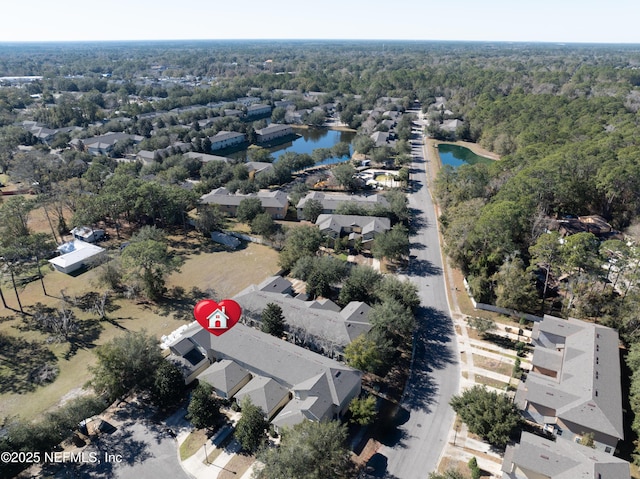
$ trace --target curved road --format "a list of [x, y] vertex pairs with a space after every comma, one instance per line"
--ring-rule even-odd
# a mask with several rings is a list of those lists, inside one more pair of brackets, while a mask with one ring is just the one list
[[425, 147], [421, 131], [415, 127], [412, 142], [412, 191], [409, 195], [409, 205], [412, 210], [411, 258], [408, 276], [418, 287], [422, 306], [417, 318], [418, 325], [414, 340], [414, 350], [411, 373], [405, 391], [398, 419], [400, 423], [396, 436], [377, 451], [387, 457], [387, 473], [384, 477], [391, 479], [424, 479], [436, 469], [453, 423], [454, 414], [449, 404], [450, 397], [458, 392], [460, 375], [459, 356], [447, 298], [435, 209], [427, 187]]

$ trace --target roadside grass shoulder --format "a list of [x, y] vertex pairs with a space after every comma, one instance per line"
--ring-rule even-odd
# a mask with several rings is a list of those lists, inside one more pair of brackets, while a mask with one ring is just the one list
[[179, 446], [179, 456], [181, 461], [183, 461], [194, 455], [203, 445], [208, 439], [206, 430], [202, 429], [196, 429], [191, 432]]

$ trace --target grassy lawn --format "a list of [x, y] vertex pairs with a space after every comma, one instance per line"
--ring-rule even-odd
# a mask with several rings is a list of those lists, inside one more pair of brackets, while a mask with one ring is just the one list
[[474, 365], [480, 368], [492, 371], [502, 375], [511, 376], [513, 366], [508, 363], [500, 361], [477, 354], [473, 354]]
[[228, 230], [241, 233], [250, 234], [251, 230], [250, 225], [246, 223], [240, 222], [234, 218], [227, 219], [226, 228]]
[[207, 435], [206, 430], [202, 429], [196, 429], [190, 433], [180, 446], [179, 450], [180, 460], [183, 461], [190, 457], [198, 451], [208, 439]]
[[507, 383], [503, 382], [484, 376], [476, 374], [475, 377], [475, 382], [481, 384], [492, 387], [497, 389], [504, 390], [508, 385]]
[[492, 349], [474, 345], [474, 348], [477, 349], [485, 351], [494, 353], [495, 354], [499, 354], [505, 357], [505, 358], [509, 358], [515, 360], [518, 356], [515, 354], [507, 354], [503, 352], [499, 352]]
[[224, 468], [218, 476], [219, 479], [229, 479], [241, 477], [248, 469], [255, 460], [255, 457], [251, 455], [237, 454], [224, 466]]
[[381, 182], [391, 180], [395, 180], [396, 176], [394, 175], [390, 175], [382, 174], [384, 175], [379, 175], [375, 177], [375, 180], [379, 182]]
[[[73, 344], [67, 342], [46, 344], [47, 335], [36, 331], [22, 331], [22, 318], [10, 310], [0, 309], [0, 317], [6, 317], [0, 324], [0, 332], [14, 338], [38, 343], [55, 355], [54, 361], [60, 372], [56, 380], [46, 386], [18, 388], [16, 384], [0, 381], [0, 420], [6, 417], [19, 416], [25, 419], [32, 419], [55, 406], [64, 398], [69, 398], [82, 393], [82, 388], [91, 377], [87, 367], [95, 364], [94, 348], [127, 331], [138, 331], [144, 329], [158, 338], [193, 320], [191, 314], [193, 302], [189, 297], [185, 297], [157, 304], [138, 304], [133, 300], [114, 298], [107, 321], [98, 321], [93, 313], [73, 308], [85, 331], [84, 336]], [[175, 243], [175, 250], [185, 261], [180, 271], [172, 274], [167, 281], [167, 287], [181, 286], [188, 292], [194, 285], [203, 290], [212, 287], [216, 299], [231, 297], [251, 284], [259, 282], [278, 271], [277, 253], [271, 249], [260, 245], [250, 244], [235, 252], [220, 251], [210, 246], [198, 247], [198, 240], [190, 239]], [[71, 296], [79, 296], [92, 291], [103, 291], [96, 284], [96, 270], [91, 270], [76, 276], [71, 276], [53, 271], [46, 271], [45, 282], [49, 296], [45, 296], [38, 281], [31, 282], [18, 291], [26, 312], [32, 312], [34, 303], [39, 302], [56, 309], [61, 305], [60, 290]], [[9, 307], [17, 309], [18, 305], [12, 290], [3, 284], [3, 291]], [[14, 357], [6, 357], [0, 351], [0, 361], [18, 370], [23, 364]], [[27, 378], [28, 372], [1, 370], [2, 377], [15, 373]]]
[[471, 479], [471, 473], [467, 463], [459, 460], [454, 459], [450, 457], [443, 457], [438, 466], [438, 472], [443, 473], [449, 470], [454, 470], [460, 473], [464, 479]]

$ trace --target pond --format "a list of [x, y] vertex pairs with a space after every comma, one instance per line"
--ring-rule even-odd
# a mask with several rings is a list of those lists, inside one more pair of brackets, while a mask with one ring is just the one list
[[458, 145], [446, 144], [438, 144], [438, 151], [442, 165], [449, 165], [455, 168], [464, 164], [473, 164], [480, 163], [489, 164], [494, 160], [476, 154], [469, 149]]
[[[330, 148], [340, 142], [345, 142], [350, 144], [356, 134], [356, 132], [332, 130], [324, 128], [310, 128], [308, 129], [295, 129], [295, 132], [300, 135], [297, 139], [276, 146], [268, 149], [275, 161], [283, 154], [290, 151], [301, 154], [305, 153], [310, 155], [315, 149], [322, 148]], [[330, 164], [339, 162], [348, 161], [347, 157], [340, 158], [331, 157], [318, 164]], [[229, 155], [231, 157], [245, 161], [247, 160], [247, 151], [245, 150]], [[353, 147], [350, 147], [351, 154], [353, 154]]]

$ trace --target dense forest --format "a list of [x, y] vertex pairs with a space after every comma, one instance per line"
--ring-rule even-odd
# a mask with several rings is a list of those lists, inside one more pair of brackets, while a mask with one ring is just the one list
[[[201, 133], [196, 121], [219, 114], [207, 104], [254, 95], [271, 104], [288, 95], [298, 109], [311, 106], [304, 93], [322, 92], [324, 102], [334, 104], [341, 121], [361, 132], [368, 112], [384, 97], [399, 98], [401, 110], [418, 101], [431, 120], [445, 114], [433, 105], [444, 98], [449, 117], [464, 121], [453, 137], [477, 143], [501, 156], [497, 162], [442, 169], [433, 189], [441, 208], [441, 222], [447, 254], [466, 276], [475, 300], [533, 313], [549, 313], [592, 320], [616, 328], [633, 358], [640, 355], [639, 220], [640, 204], [640, 47], [629, 46], [422, 42], [252, 42], [167, 42], [0, 45], [0, 76], [42, 76], [17, 88], [0, 77], [0, 173], [9, 170], [38, 184], [53, 203], [73, 200], [67, 189], [75, 183], [92, 193], [74, 204], [78, 220], [92, 222], [107, 214], [117, 218], [147, 217], [162, 226], [181, 225], [185, 209], [194, 205], [197, 196], [174, 185], [193, 176], [206, 181], [200, 192], [234, 181], [235, 189], [248, 189], [247, 172], [242, 165], [202, 165], [169, 155], [160, 167], [121, 166], [107, 158], [94, 159], [65, 148], [68, 141], [115, 130], [145, 136], [141, 146], [151, 150], [168, 147], [175, 140], [204, 143], [204, 138], [224, 128], [251, 134], [255, 126], [231, 119]], [[51, 128], [78, 127], [53, 146], [64, 150], [55, 161], [43, 157], [50, 150], [16, 124], [25, 119], [41, 121]], [[262, 186], [284, 184], [301, 159], [291, 156]], [[138, 117], [142, 114], [195, 105], [203, 108], [177, 113], [160, 124]], [[632, 408], [640, 411], [640, 368], [633, 359]], [[18, 152], [18, 145], [36, 146], [30, 153]], [[274, 108], [273, 120], [285, 113]], [[354, 143], [366, 144], [361, 133]], [[153, 173], [154, 183], [143, 180]]]

